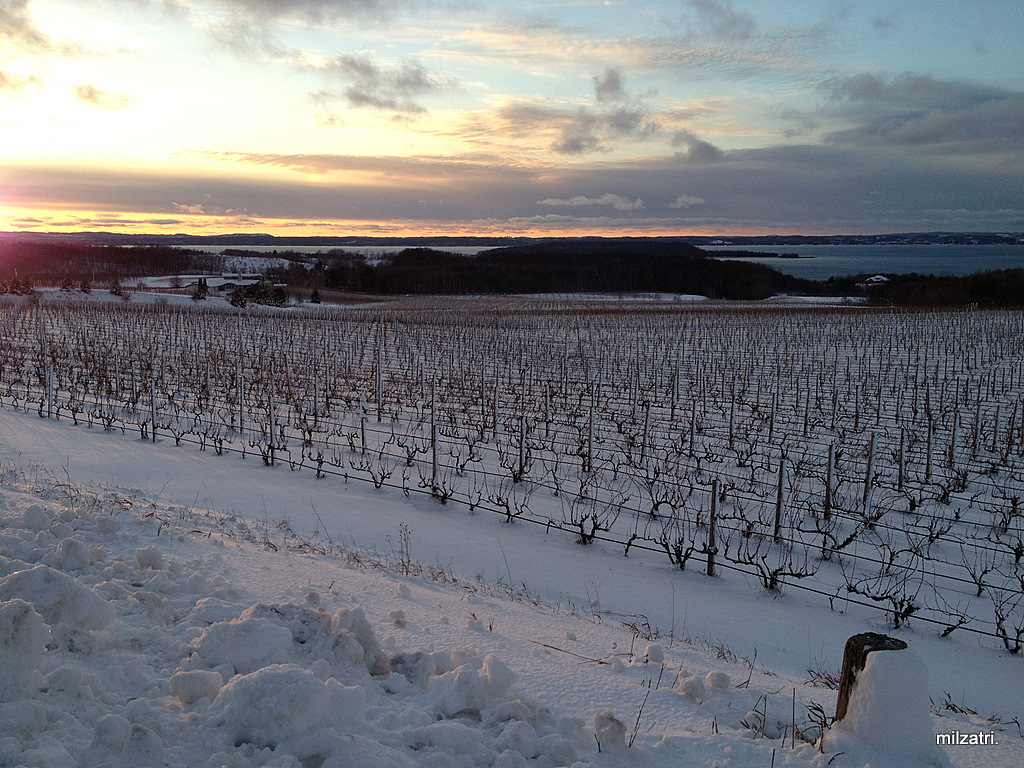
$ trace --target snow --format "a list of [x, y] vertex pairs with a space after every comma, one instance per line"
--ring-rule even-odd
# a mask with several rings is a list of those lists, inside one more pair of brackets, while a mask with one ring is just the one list
[[[904, 766], [929, 765], [942, 768], [950, 763], [935, 741], [929, 710], [926, 666], [916, 653], [910, 650], [888, 651], [881, 650], [868, 653], [863, 670], [858, 674], [849, 700], [847, 713], [843, 720], [835, 724], [826, 741], [832, 751], [880, 753]], [[867, 761], [878, 763], [878, 757], [872, 757]]]
[[[870, 654], [845, 724], [831, 728], [820, 753], [807, 705], [834, 712], [836, 692], [810, 684], [808, 667], [838, 671], [845, 637], [882, 624], [867, 613], [830, 611], [796, 596], [760, 593], [747, 584], [671, 569], [656, 559], [575, 544], [570, 537], [460, 511], [392, 489], [328, 479], [227, 455], [216, 457], [187, 446], [45, 419], [0, 407], [0, 765], [333, 768], [359, 766], [606, 766], [857, 766], [949, 765], [1003, 767], [1024, 765], [1024, 741], [1019, 737], [1021, 660], [965, 637], [939, 638], [927, 631], [898, 630], [914, 651]], [[935, 732], [996, 733], [998, 744], [935, 747]], [[406, 551], [391, 541], [401, 522], [410, 531]]]

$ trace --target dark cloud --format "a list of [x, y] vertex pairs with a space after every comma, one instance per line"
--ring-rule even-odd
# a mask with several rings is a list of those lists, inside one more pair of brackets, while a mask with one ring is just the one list
[[88, 106], [114, 111], [122, 110], [130, 107], [133, 102], [131, 97], [111, 93], [90, 84], [80, 84], [72, 88], [73, 95], [76, 100]]
[[431, 74], [419, 62], [408, 61], [391, 68], [380, 67], [369, 55], [354, 56], [340, 53], [323, 68], [331, 77], [349, 84], [338, 92], [327, 90], [315, 95], [318, 100], [323, 101], [335, 97], [343, 97], [351, 107], [371, 108], [400, 113], [421, 113], [427, 110], [417, 101], [422, 97], [456, 88], [458, 84], [453, 78]]
[[689, 131], [679, 131], [672, 137], [672, 147], [685, 147], [685, 150], [681, 150], [676, 153], [676, 158], [692, 164], [705, 165], [722, 161], [725, 157], [724, 151], [709, 142], [699, 138], [693, 133]]
[[838, 118], [853, 125], [827, 133], [826, 140], [834, 144], [939, 145], [952, 152], [1004, 151], [1024, 149], [1024, 93], [1005, 91], [964, 82], [938, 80], [931, 77], [908, 74], [887, 81], [873, 74], [862, 74], [853, 77], [830, 80], [822, 86], [828, 100], [820, 112], [824, 116]]
[[593, 77], [595, 94], [598, 103], [606, 103], [623, 101], [626, 97], [625, 85], [621, 73], [615, 68], [604, 68], [600, 75]]
[[581, 108], [567, 118], [563, 117], [559, 121], [563, 123], [560, 137], [551, 148], [561, 154], [583, 154], [607, 149], [613, 139], [625, 137], [638, 137], [652, 134], [657, 128], [656, 123], [638, 98], [629, 98], [621, 72], [612, 68], [605, 68], [599, 76], [593, 78], [595, 87], [595, 97], [598, 103], [613, 103], [619, 105], [603, 109]]

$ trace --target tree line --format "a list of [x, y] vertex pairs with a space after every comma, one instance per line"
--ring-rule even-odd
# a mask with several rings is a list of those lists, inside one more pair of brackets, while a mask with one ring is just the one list
[[[473, 257], [424, 247], [400, 249], [371, 260], [358, 253], [340, 250], [323, 253], [312, 264], [308, 254], [285, 251], [273, 253], [285, 264], [264, 270], [266, 283], [318, 291], [327, 290], [383, 295], [655, 292], [696, 294], [715, 299], [760, 300], [780, 293], [865, 297], [874, 303], [901, 306], [951, 306], [1024, 307], [1024, 269], [999, 270], [960, 277], [912, 274], [887, 276], [889, 282], [867, 285], [867, 274], [815, 281], [788, 276], [769, 266], [735, 259], [721, 260], [680, 239], [636, 238], [610, 239], [586, 238], [544, 241], [483, 251]], [[238, 249], [221, 254], [164, 245], [127, 247], [59, 241], [37, 241], [11, 237], [0, 239], [0, 293], [29, 293], [35, 283], [66, 286], [120, 284], [149, 275], [224, 273], [224, 256], [266, 255]], [[262, 302], [260, 296], [239, 295], [238, 302]]]

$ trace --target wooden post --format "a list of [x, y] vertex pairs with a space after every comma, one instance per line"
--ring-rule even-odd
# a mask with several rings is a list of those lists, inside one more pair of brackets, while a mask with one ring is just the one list
[[1006, 432], [1006, 443], [1003, 461], [1007, 461], [1011, 453], [1013, 447], [1014, 433], [1014, 427], [1017, 416], [1017, 403], [1014, 401]]
[[521, 413], [520, 421], [519, 448], [518, 477], [522, 479], [525, 474], [526, 464], [526, 430], [527, 430], [525, 414]]
[[245, 393], [241, 361], [239, 361], [237, 371], [237, 396], [239, 412], [238, 413], [238, 432], [241, 445], [242, 457], [244, 460], [246, 452], [244, 429]]
[[957, 437], [957, 430], [959, 413], [954, 411], [952, 419], [950, 440], [949, 445], [947, 465], [948, 469], [953, 469], [955, 464], [955, 456]]
[[383, 377], [383, 345], [384, 341], [383, 336], [383, 327], [379, 327], [378, 332], [377, 359], [376, 363], [375, 386], [375, 395], [377, 415], [377, 424], [382, 422]]
[[780, 539], [781, 520], [783, 501], [783, 491], [785, 464], [785, 458], [781, 457], [779, 463], [779, 470], [775, 508], [773, 536], [777, 543]]
[[734, 450], [734, 431], [735, 409], [736, 381], [735, 374], [732, 381], [732, 388], [730, 401], [729, 430], [728, 446], [730, 450]]
[[689, 447], [689, 453], [690, 459], [694, 457], [696, 422], [696, 398], [692, 402], [691, 419], [690, 424]]
[[831, 518], [832, 508], [832, 494], [834, 474], [835, 443], [830, 443], [828, 449], [824, 504], [824, 517], [827, 521]]
[[437, 429], [435, 407], [436, 404], [434, 387], [432, 385], [431, 396], [431, 412], [430, 416], [431, 438], [431, 456], [432, 458], [431, 469], [432, 486], [436, 488], [437, 482], [437, 472], [438, 468], [437, 449]]
[[907, 649], [907, 643], [898, 639], [872, 632], [856, 634], [848, 639], [845, 646], [837, 700], [835, 723], [843, 720], [847, 713], [849, 701], [857, 682], [857, 676], [865, 667], [867, 654], [877, 651], [895, 651]]
[[276, 430], [275, 407], [275, 402], [272, 390], [269, 399], [269, 445], [270, 465], [275, 467], [275, 434]]
[[902, 492], [904, 488], [905, 466], [905, 429], [901, 427], [898, 455], [898, 478], [897, 487], [898, 491]]
[[717, 513], [718, 489], [718, 478], [713, 478], [710, 508], [707, 561], [706, 575], [710, 576], [715, 576], [715, 564], [714, 560], [716, 552], [715, 530]]
[[550, 383], [545, 383], [545, 438], [550, 437], [551, 410], [550, 405]]
[[930, 479], [932, 467], [932, 452], [933, 430], [933, 423], [929, 418], [927, 430], [926, 454], [925, 483], [930, 482]]
[[585, 472], [592, 472], [593, 451], [594, 417], [594, 403], [592, 398], [589, 410], [588, 433], [586, 451], [586, 463]]
[[997, 439], [999, 431], [1000, 413], [1000, 404], [997, 402], [995, 410], [992, 439], [991, 453], [996, 453], [998, 449]]
[[875, 435], [873, 432], [870, 437], [868, 448], [864, 485], [863, 496], [862, 500], [866, 510], [870, 496], [872, 474], [873, 470], [873, 464], [875, 440]]
[[46, 402], [47, 418], [52, 418], [53, 414], [54, 384], [54, 371], [52, 363], [48, 362], [46, 372]]
[[650, 411], [650, 402], [648, 401], [645, 406], [645, 414], [642, 439], [640, 461], [640, 466], [643, 467], [646, 465], [646, 457], [649, 431]]
[[151, 378], [151, 438], [152, 442], [156, 443], [156, 401], [155, 376]]
[[972, 459], [977, 456], [981, 429], [981, 401], [979, 396], [976, 405], [976, 412], [972, 450]]

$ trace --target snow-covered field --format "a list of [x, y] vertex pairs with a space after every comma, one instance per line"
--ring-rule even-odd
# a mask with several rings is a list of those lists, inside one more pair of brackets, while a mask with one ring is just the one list
[[[174, 424], [192, 407], [210, 410], [209, 393], [220, 375], [206, 366], [204, 396], [181, 396], [204, 369], [161, 364], [159, 416], [156, 391], [114, 338], [100, 331], [96, 343], [110, 345], [106, 357], [90, 358], [83, 343], [66, 351], [79, 367], [53, 369], [36, 395], [7, 380], [0, 402], [0, 765], [303, 766], [638, 766], [903, 765], [1012, 766], [1024, 765], [1022, 661], [991, 636], [956, 630], [942, 638], [935, 625], [913, 619], [895, 630], [884, 612], [857, 601], [788, 586], [765, 591], [755, 573], [732, 567], [709, 579], [696, 565], [680, 571], [660, 551], [598, 537], [584, 548], [561, 522], [560, 502], [539, 482], [534, 514], [512, 519], [485, 502], [471, 509], [440, 493], [373, 481], [374, 466], [362, 470], [358, 420], [348, 425], [355, 447], [338, 451], [352, 471], [321, 474], [279, 441], [276, 466], [264, 462], [252, 412], [244, 416], [251, 444], [230, 437], [225, 451], [200, 450], [192, 432], [173, 437]], [[850, 716], [821, 736], [817, 723], [833, 714], [843, 646], [849, 636], [868, 630], [905, 639], [911, 650], [870, 661]], [[990, 471], [999, 483], [1015, 483], [1017, 452], [983, 439], [970, 472]], [[127, 313], [126, 323], [157, 322], [166, 349], [198, 351], [203, 336], [174, 330], [186, 317]], [[603, 431], [597, 471], [628, 475]], [[58, 314], [29, 322], [37, 341], [57, 339]], [[113, 390], [89, 406], [99, 358]], [[935, 735], [955, 733], [981, 743], [935, 749]], [[155, 443], [137, 429], [152, 407], [161, 426]], [[32, 354], [4, 362], [7, 379], [31, 369]], [[358, 358], [346, 347], [328, 369], [339, 376]], [[609, 383], [608, 418], [630, 401]], [[75, 311], [69, 334], [88, 328], [89, 314]], [[723, 439], [722, 427], [708, 421], [702, 439]], [[103, 430], [109, 407], [128, 420]], [[365, 395], [357, 389], [350, 405], [367, 414]], [[518, 417], [500, 432], [514, 440], [522, 423]], [[971, 440], [954, 422], [951, 445]], [[1019, 370], [1011, 368], [1000, 384], [1009, 391]], [[913, 485], [928, 510], [931, 489]], [[242, 316], [208, 315], [209, 321], [233, 323]], [[422, 381], [423, 370], [411, 365], [403, 376]], [[314, 390], [311, 403], [317, 413], [328, 406]], [[131, 407], [116, 404], [141, 391], [144, 396]], [[963, 515], [978, 516], [977, 504], [964, 501]], [[883, 476], [876, 492], [892, 503]], [[811, 409], [796, 395], [796, 417]], [[269, 326], [252, 325], [265, 345]], [[986, 371], [983, 381], [995, 388], [998, 373]], [[645, 420], [633, 401], [635, 429]], [[565, 473], [555, 480], [571, 498]], [[875, 428], [885, 437], [880, 405]], [[550, 525], [528, 523], [549, 514]]]
[[[0, 411], [0, 764], [43, 766], [165, 765], [170, 766], [553, 766], [802, 765], [910, 765], [934, 743], [920, 728], [994, 735], [998, 744], [944, 748], [953, 766], [1017, 766], [1024, 757], [1024, 742], [1009, 718], [1020, 715], [1020, 658], [965, 643], [902, 631], [929, 680], [876, 705], [899, 721], [871, 745], [871, 722], [857, 736], [829, 731], [823, 754], [801, 739], [817, 735], [806, 707], [817, 704], [831, 715], [836, 693], [815, 683], [809, 669], [837, 675], [846, 635], [884, 627], [864, 617], [815, 609], [789, 596], [769, 596], [646, 563], [584, 553], [573, 542], [369, 487], [307, 476], [235, 456], [207, 457], [196, 451], [4, 409]], [[918, 711], [887, 711], [910, 701]]]

